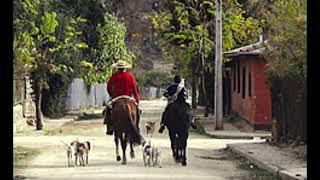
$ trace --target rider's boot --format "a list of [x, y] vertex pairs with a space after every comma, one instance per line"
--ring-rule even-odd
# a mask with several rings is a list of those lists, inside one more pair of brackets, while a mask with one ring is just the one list
[[192, 112], [193, 111], [188, 112], [190, 113], [189, 116], [191, 119], [191, 124], [190, 124], [193, 129], [197, 129], [197, 127], [195, 123], [194, 116]]
[[191, 127], [194, 129], [197, 129], [197, 126], [195, 124], [194, 119], [191, 123]]
[[140, 118], [142, 111], [138, 106], [137, 109], [137, 128], [139, 133], [140, 133], [139, 122], [140, 122]]
[[108, 135], [112, 135], [114, 130], [113, 125], [113, 123], [111, 117], [111, 108], [107, 107], [106, 114], [106, 120], [107, 130], [106, 134]]
[[160, 125], [160, 127], [158, 131], [159, 133], [163, 133], [163, 132], [165, 128], [165, 122], [164, 124], [165, 119], [165, 115], [166, 111], [165, 110], [162, 114]]

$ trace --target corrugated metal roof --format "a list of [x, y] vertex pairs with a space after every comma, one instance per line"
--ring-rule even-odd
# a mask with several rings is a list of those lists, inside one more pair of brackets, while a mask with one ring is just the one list
[[223, 53], [224, 56], [229, 57], [237, 56], [242, 55], [261, 55], [264, 49], [265, 49], [263, 45], [268, 42], [266, 41], [263, 41], [256, 43], [246, 46], [234, 49]]

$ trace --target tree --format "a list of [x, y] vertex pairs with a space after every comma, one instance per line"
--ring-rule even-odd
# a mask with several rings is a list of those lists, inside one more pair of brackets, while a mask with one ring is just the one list
[[271, 6], [270, 12], [267, 17], [268, 32], [267, 30], [266, 32], [269, 38], [264, 55], [267, 60], [267, 74], [269, 78], [272, 95], [272, 108], [273, 116], [276, 121], [276, 132], [277, 136], [272, 136], [277, 143], [286, 142], [291, 142], [288, 140], [294, 140], [295, 143], [301, 143], [298, 141], [307, 141], [306, 124], [307, 120], [306, 116], [307, 108], [307, 45], [306, 41], [307, 39], [307, 1], [293, 0], [276, 0]]
[[[198, 82], [196, 82], [197, 76], [201, 76], [201, 83], [204, 79], [204, 72], [207, 68], [211, 73], [214, 70], [212, 60], [206, 60], [214, 54], [212, 54], [214, 47], [214, 26], [213, 21], [215, 14], [215, 0], [209, 0], [196, 1], [190, 0], [183, 1], [173, 0], [162, 0], [160, 6], [160, 11], [150, 16], [150, 20], [153, 27], [154, 34], [157, 38], [158, 44], [162, 49], [163, 53], [168, 60], [179, 64], [180, 72], [187, 78], [193, 78], [196, 86], [198, 86]], [[237, 0], [225, 0], [223, 4], [223, 50], [228, 50], [254, 42], [261, 32], [261, 26], [263, 22], [250, 17], [244, 17], [244, 12], [241, 5]], [[202, 84], [201, 90], [208, 85]], [[193, 91], [195, 91], [196, 87], [193, 87]], [[194, 74], [200, 71], [200, 74]], [[213, 93], [214, 92], [209, 92], [206, 94]]]
[[267, 49], [265, 52], [265, 55], [268, 60], [268, 72], [270, 76], [283, 78], [284, 77], [292, 77], [300, 79], [305, 79], [307, 75], [307, 25], [306, 10], [307, 2], [302, 0], [303, 1], [295, 0], [287, 0], [289, 1], [278, 0], [273, 4], [272, 9], [272, 13], [269, 14], [268, 19], [268, 25], [270, 30], [267, 33], [270, 38], [268, 42]]
[[104, 17], [104, 21], [102, 24], [98, 24], [98, 37], [99, 41], [98, 42], [97, 49], [94, 49], [97, 55], [91, 60], [86, 61], [82, 61], [81, 63], [83, 70], [81, 75], [84, 79], [87, 84], [91, 84], [96, 82], [100, 83], [104, 82], [111, 76], [113, 69], [112, 64], [116, 62], [117, 60], [122, 59], [132, 64], [134, 59], [134, 55], [127, 49], [125, 42], [126, 27], [125, 27], [124, 23], [120, 22], [117, 18], [107, 13], [106, 13]]
[[36, 119], [37, 130], [43, 129], [42, 113], [41, 109], [42, 95], [42, 91], [49, 89], [48, 82], [48, 78], [49, 74], [59, 74], [72, 73], [72, 55], [80, 49], [86, 48], [88, 46], [76, 37], [82, 33], [77, 29], [79, 24], [86, 21], [80, 18], [67, 18], [60, 24], [58, 20], [62, 17], [51, 9], [50, 1], [42, 2], [38, 0], [15, 0], [14, 19], [14, 47], [15, 61], [21, 63], [27, 64], [32, 76], [34, 89], [36, 97]]

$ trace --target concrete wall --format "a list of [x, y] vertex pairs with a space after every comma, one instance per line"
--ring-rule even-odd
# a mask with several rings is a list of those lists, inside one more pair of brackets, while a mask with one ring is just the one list
[[[107, 92], [105, 83], [99, 84], [95, 84], [88, 88], [85, 84], [83, 80], [84, 79], [77, 78], [73, 80], [68, 89], [68, 93], [66, 103], [66, 109], [69, 110], [77, 110], [82, 108], [93, 107], [100, 107], [103, 105], [104, 101], [108, 101], [110, 98], [108, 93]], [[148, 99], [151, 99], [156, 98], [157, 87], [145, 87], [144, 90], [144, 95], [142, 95]]]
[[144, 87], [144, 92], [143, 96], [147, 99], [153, 99], [158, 97], [156, 97], [157, 95], [157, 87], [149, 86], [151, 87]]
[[106, 90], [106, 85], [105, 83], [92, 85], [88, 88], [86, 84], [84, 83], [83, 79], [76, 78], [73, 81], [70, 85], [68, 89], [68, 96], [66, 102], [66, 109], [69, 110], [76, 110], [81, 108], [94, 107], [101, 107], [104, 101], [105, 101], [109, 100], [109, 96]]

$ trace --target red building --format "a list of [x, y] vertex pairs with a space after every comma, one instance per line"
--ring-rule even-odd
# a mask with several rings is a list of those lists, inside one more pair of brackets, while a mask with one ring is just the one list
[[238, 113], [242, 117], [248, 121], [255, 129], [261, 129], [270, 128], [272, 123], [271, 100], [271, 94], [269, 86], [268, 88], [267, 78], [265, 74], [265, 70], [266, 60], [262, 56], [262, 49], [263, 51], [262, 41], [248, 46], [235, 49], [224, 53], [224, 56], [229, 57], [230, 61], [225, 64], [231, 69], [229, 74], [230, 78], [230, 91], [231, 99], [230, 101], [231, 111]]

